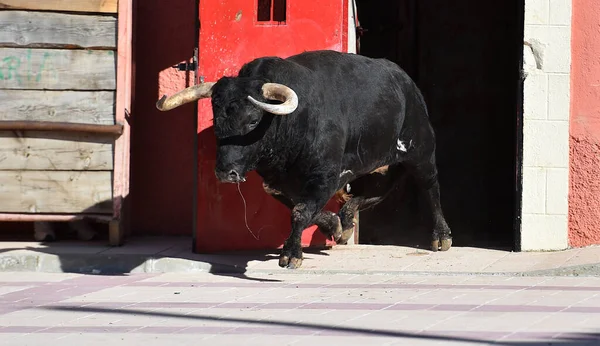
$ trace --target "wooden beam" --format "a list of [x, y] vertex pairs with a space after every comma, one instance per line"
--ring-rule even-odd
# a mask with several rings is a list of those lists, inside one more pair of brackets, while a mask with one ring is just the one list
[[122, 244], [125, 235], [130, 234], [130, 219], [128, 212], [130, 203], [129, 199], [130, 167], [130, 128], [127, 119], [131, 110], [132, 92], [132, 62], [133, 4], [132, 0], [120, 0], [118, 12], [118, 36], [117, 85], [116, 122], [124, 124], [123, 135], [115, 141], [115, 160], [113, 194], [114, 198], [113, 215], [116, 221], [110, 227], [111, 244], [118, 245]]
[[116, 82], [116, 59], [114, 51], [89, 50], [39, 49], [19, 48], [0, 48], [0, 89], [12, 89], [95, 90], [115, 90]]
[[20, 133], [0, 131], [0, 166], [2, 170], [111, 170], [113, 166], [113, 139], [102, 137], [94, 135], [39, 132], [30, 132]]
[[111, 125], [81, 124], [77, 123], [42, 121], [0, 121], [0, 131], [49, 131], [60, 132], [83, 133], [102, 134], [117, 135], [121, 135], [123, 130], [123, 126], [119, 124]]
[[50, 91], [28, 90], [2, 90], [0, 94], [0, 119], [7, 121], [45, 121], [72, 122], [88, 124], [94, 124], [111, 125], [115, 124], [115, 92], [111, 91], [92, 92], [80, 91]]
[[0, 47], [35, 47], [58, 48], [92, 48], [115, 49], [117, 37], [116, 17], [42, 12], [16, 11], [0, 11]]
[[108, 215], [96, 214], [30, 214], [8, 213], [0, 213], [0, 222], [34, 222], [39, 221], [60, 222], [64, 222], [85, 219], [89, 219], [102, 222], [108, 223], [112, 220], [112, 216]]
[[0, 212], [7, 213], [103, 213], [112, 213], [112, 171], [80, 171], [76, 172], [70, 171], [0, 171]]
[[16, 9], [39, 10], [63, 11], [80, 12], [114, 13], [117, 13], [118, 0], [0, 0], [0, 9]]

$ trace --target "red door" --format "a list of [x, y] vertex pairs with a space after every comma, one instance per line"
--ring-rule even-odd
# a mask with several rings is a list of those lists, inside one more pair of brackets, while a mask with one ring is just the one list
[[[206, 81], [215, 81], [223, 75], [236, 75], [243, 64], [257, 57], [273, 55], [285, 57], [308, 50], [327, 49], [345, 51], [347, 44], [347, 0], [296, 1], [274, 0], [200, 0], [199, 74]], [[253, 172], [249, 175], [246, 183], [240, 185], [241, 195], [237, 185], [218, 183], [214, 174], [215, 158], [215, 141], [212, 126], [212, 112], [210, 100], [201, 100], [199, 104], [198, 125], [199, 164], [196, 242], [196, 252], [205, 252], [256, 249], [271, 249], [280, 247], [290, 232], [290, 211], [263, 191], [261, 178]], [[330, 243], [314, 226], [303, 232], [302, 242], [304, 246]], [[339, 206], [332, 200], [327, 208], [335, 211]]]

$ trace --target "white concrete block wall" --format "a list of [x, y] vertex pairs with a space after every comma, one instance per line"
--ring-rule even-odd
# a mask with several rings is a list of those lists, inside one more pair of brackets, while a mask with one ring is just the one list
[[356, 18], [356, 13], [357, 8], [356, 7], [355, 0], [349, 0], [348, 3], [348, 53], [357, 54], [356, 39], [356, 24], [355, 26]]
[[560, 250], [568, 247], [568, 204], [569, 132], [571, 41], [571, 0], [525, 0], [524, 69], [527, 75], [524, 84], [523, 181], [521, 250]]

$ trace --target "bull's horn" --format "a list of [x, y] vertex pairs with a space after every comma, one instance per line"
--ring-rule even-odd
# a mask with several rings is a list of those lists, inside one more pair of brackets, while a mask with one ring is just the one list
[[204, 98], [210, 98], [212, 94], [212, 88], [215, 82], [209, 82], [192, 86], [180, 91], [173, 95], [168, 97], [165, 94], [156, 104], [156, 108], [161, 111], [168, 111], [178, 107], [184, 104], [188, 103]]
[[278, 115], [287, 115], [295, 111], [298, 106], [298, 97], [294, 90], [282, 84], [274, 83], [266, 83], [262, 85], [263, 97], [270, 100], [277, 100], [283, 102], [282, 104], [270, 104], [261, 102], [248, 95], [249, 100], [258, 107], [270, 113]]

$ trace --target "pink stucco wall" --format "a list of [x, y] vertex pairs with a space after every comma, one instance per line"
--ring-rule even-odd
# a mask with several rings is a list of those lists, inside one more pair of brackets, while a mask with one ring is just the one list
[[569, 203], [569, 241], [571, 246], [582, 246], [600, 243], [600, 7], [597, 0], [573, 0], [572, 36], [571, 99], [570, 144], [570, 180]]

